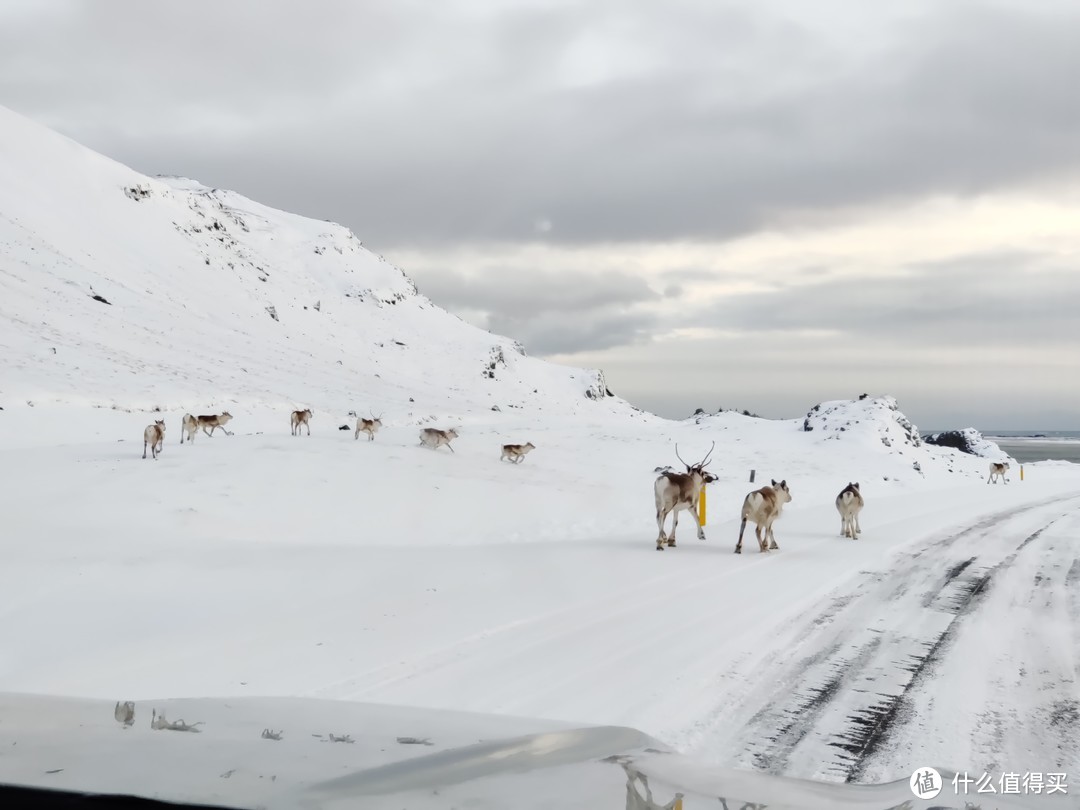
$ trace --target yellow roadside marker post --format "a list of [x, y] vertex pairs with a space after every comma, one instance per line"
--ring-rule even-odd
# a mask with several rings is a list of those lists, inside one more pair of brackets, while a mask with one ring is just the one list
[[699, 523], [703, 528], [706, 524], [706, 486], [703, 484], [699, 494], [699, 501], [698, 505], [699, 515]]

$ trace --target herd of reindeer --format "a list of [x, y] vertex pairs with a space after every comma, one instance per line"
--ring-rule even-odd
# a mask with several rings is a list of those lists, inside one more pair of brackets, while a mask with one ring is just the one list
[[[656, 551], [676, 546], [675, 535], [680, 511], [688, 512], [697, 526], [698, 540], [706, 540], [698, 511], [701, 494], [706, 484], [717, 481], [718, 477], [705, 469], [715, 447], [715, 441], [701, 462], [690, 464], [680, 456], [676, 442], [675, 454], [686, 469], [685, 473], [676, 472], [671, 467], [655, 468], [658, 475], [654, 487], [658, 533]], [[786, 479], [747, 493], [741, 508], [741, 521], [735, 553], [741, 554], [747, 521], [754, 523], [760, 553], [779, 549], [773, 531], [773, 524], [780, 516], [784, 504], [793, 500]], [[856, 540], [861, 533], [859, 515], [865, 503], [858, 482], [849, 482], [836, 497], [835, 505], [841, 519], [841, 536]], [[184, 415], [182, 422], [181, 444], [193, 441], [199, 428], [210, 437], [219, 427], [228, 435], [233, 435], [224, 427], [233, 417], [226, 411], [218, 415]], [[451, 441], [458, 438], [457, 429], [424, 428], [420, 432], [420, 446], [435, 450], [444, 445], [453, 453]], [[156, 420], [144, 430], [144, 460], [149, 449], [155, 461], [164, 446], [165, 420]], [[535, 446], [529, 442], [524, 444], [503, 444], [500, 459], [519, 464]], [[382, 425], [381, 416], [369, 418], [357, 417], [354, 439], [364, 432], [372, 442]], [[300, 436], [302, 427], [310, 434], [311, 409], [293, 410], [290, 419], [292, 436]], [[988, 483], [995, 483], [999, 477], [1006, 484], [1005, 473], [1009, 470], [1008, 462], [991, 462]], [[666, 534], [664, 525], [671, 514], [671, 532]]]

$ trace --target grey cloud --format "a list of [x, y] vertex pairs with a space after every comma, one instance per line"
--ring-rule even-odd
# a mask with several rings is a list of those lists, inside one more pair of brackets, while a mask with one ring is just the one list
[[418, 289], [436, 303], [459, 313], [468, 312], [468, 319], [496, 333], [511, 336], [522, 342], [530, 353], [539, 356], [601, 350], [643, 341], [660, 318], [646, 306], [662, 298], [641, 277], [615, 272], [591, 273], [567, 271], [507, 269], [489, 267], [468, 275], [441, 269], [430, 269], [417, 275]]
[[667, 298], [678, 298], [683, 296], [685, 292], [684, 288], [681, 284], [673, 283], [666, 286], [663, 291], [663, 296]]
[[489, 318], [489, 328], [500, 334], [513, 335], [524, 344], [530, 353], [542, 356], [553, 355], [573, 355], [588, 351], [600, 351], [616, 347], [624, 347], [647, 342], [658, 318], [651, 312], [640, 310], [627, 311], [607, 309], [573, 312], [548, 311], [531, 318], [515, 318], [493, 313]]
[[495, 240], [612, 241], [717, 238], [933, 193], [974, 193], [1060, 178], [1080, 167], [1080, 100], [1064, 77], [1080, 75], [1080, 10], [1063, 2], [945, 3], [914, 0], [896, 20], [882, 4], [772, 2], [591, 3], [505, 7], [471, 3], [188, 3], [181, 8], [112, 0], [51, 15], [20, 14], [0, 24], [0, 99], [144, 171], [187, 174], [285, 208], [343, 222], [379, 248]]
[[577, 312], [614, 307], [620, 308], [635, 304], [657, 300], [661, 297], [640, 277], [615, 272], [593, 273], [586, 272], [487, 268], [469, 275], [447, 270], [430, 270], [415, 276], [421, 292], [441, 305], [453, 308], [462, 306], [495, 312], [506, 318], [523, 319], [549, 312]]
[[1031, 253], [1013, 252], [974, 256], [904, 268], [895, 275], [835, 279], [761, 292], [728, 295], [696, 313], [692, 322], [700, 326], [722, 326], [751, 333], [837, 330], [849, 339], [900, 351], [911, 345], [967, 346], [979, 348], [1023, 345], [1029, 349], [1054, 344], [1080, 346], [1080, 331], [1076, 326], [1075, 302], [1080, 300], [1080, 275], [1075, 268], [1054, 258]]

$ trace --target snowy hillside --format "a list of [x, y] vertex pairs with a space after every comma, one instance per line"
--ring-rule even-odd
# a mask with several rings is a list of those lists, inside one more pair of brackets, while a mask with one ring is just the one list
[[631, 410], [624, 402], [605, 396], [606, 387], [599, 373], [569, 369], [527, 357], [516, 342], [472, 327], [429, 302], [402, 272], [369, 250], [347, 228], [274, 210], [231, 192], [209, 188], [183, 178], [148, 178], [0, 107], [0, 404], [87, 404], [128, 409], [245, 410], [312, 406], [317, 411], [384, 411], [390, 424], [421, 415], [515, 409], [560, 413]]
[[[797, 419], [769, 420], [725, 412], [671, 422], [608, 395], [601, 375], [527, 358], [512, 341], [469, 326], [417, 294], [409, 280], [338, 226], [290, 215], [188, 180], [147, 178], [7, 112], [0, 111], [0, 515], [0, 689], [109, 700], [220, 697], [313, 697], [632, 727], [710, 763], [795, 777], [873, 782], [907, 778], [914, 768], [1061, 770], [1080, 759], [1080, 552], [1080, 476], [1074, 464], [1032, 464], [1000, 485], [987, 485], [988, 459], [928, 444], [888, 395], [824, 402]], [[676, 463], [675, 444], [689, 462], [713, 449], [703, 543], [683, 512], [676, 547], [656, 552], [655, 467]], [[793, 497], [774, 527], [779, 552], [733, 554], [743, 497], [772, 479], [786, 479]], [[834, 497], [850, 480], [859, 482], [866, 501], [859, 540], [841, 538]], [[230, 432], [179, 444], [181, 416], [231, 410]], [[451, 452], [417, 447], [420, 424], [463, 426]], [[386, 426], [373, 442], [353, 439], [348, 411], [383, 413]], [[143, 461], [143, 428], [158, 417], [167, 424], [162, 456]], [[311, 435], [290, 436], [288, 414], [296, 406], [314, 407]], [[530, 441], [537, 448], [518, 466], [499, 461], [501, 443]]]

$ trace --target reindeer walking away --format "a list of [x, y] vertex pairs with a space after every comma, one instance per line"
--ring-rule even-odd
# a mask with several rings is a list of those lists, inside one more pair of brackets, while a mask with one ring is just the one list
[[307, 427], [307, 435], [310, 436], [310, 420], [313, 415], [313, 411], [309, 408], [304, 410], [294, 410], [291, 415], [290, 419], [292, 435], [299, 436], [301, 426]]
[[154, 424], [147, 426], [144, 430], [144, 452], [142, 458], [146, 458], [147, 446], [151, 451], [153, 459], [156, 460], [157, 455], [162, 451], [165, 429], [165, 425], [164, 420], [155, 420]]
[[780, 516], [783, 505], [793, 499], [785, 480], [778, 482], [772, 480], [771, 485], [749, 493], [745, 498], [742, 506], [740, 532], [734, 553], [741, 554], [744, 532], [748, 520], [755, 523], [755, 532], [761, 553], [771, 549], [779, 550], [773, 532], [773, 524]]
[[358, 439], [361, 432], [366, 433], [369, 441], [373, 441], [375, 437], [375, 433], [382, 427], [381, 413], [379, 417], [372, 416], [370, 419], [364, 418], [358, 418], [354, 435], [354, 439]]
[[861, 532], [861, 528], [859, 524], [859, 514], [864, 505], [864, 500], [860, 490], [859, 482], [849, 483], [838, 495], [835, 504], [841, 518], [841, 536], [856, 539]]
[[436, 450], [441, 446], [445, 446], [453, 452], [453, 448], [450, 443], [454, 439], [458, 437], [457, 429], [442, 430], [430, 428], [421, 429], [420, 435], [420, 446], [428, 447], [429, 449]]
[[[717, 480], [716, 476], [706, 471], [706, 466], [715, 446], [714, 441], [706, 456], [699, 462], [692, 465], [686, 462], [679, 453], [677, 443], [675, 447], [676, 455], [686, 468], [686, 473], [680, 473], [665, 471], [655, 480], [654, 487], [657, 525], [659, 530], [656, 549], [662, 551], [666, 547], [675, 547], [678, 513], [683, 510], [688, 511], [696, 524], [698, 540], [706, 540], [698, 515], [698, 505], [701, 491], [704, 485]], [[672, 515], [672, 526], [670, 535], [665, 534], [664, 526], [668, 514]]]
[[198, 429], [198, 420], [188, 412], [182, 419], [181, 440], [181, 444], [183, 444], [186, 436], [188, 443], [193, 443], [196, 434]]
[[516, 464], [521, 463], [529, 452], [536, 448], [530, 441], [525, 444], [507, 444], [502, 446], [502, 453], [499, 461], [508, 460]]
[[1006, 472], [1011, 468], [1008, 462], [992, 462], [990, 466], [990, 474], [986, 483], [996, 483], [999, 477], [1006, 485], [1009, 481], [1005, 476]]

